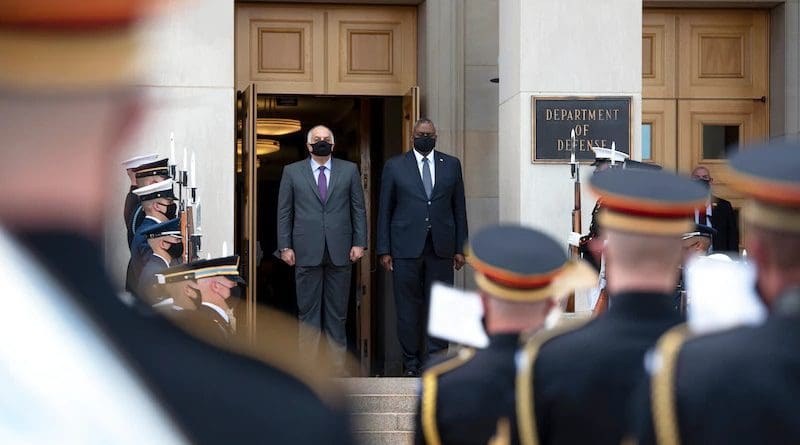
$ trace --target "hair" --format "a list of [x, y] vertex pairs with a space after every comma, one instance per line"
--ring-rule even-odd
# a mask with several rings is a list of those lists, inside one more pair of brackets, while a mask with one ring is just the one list
[[691, 173], [694, 174], [698, 169], [702, 169], [706, 171], [709, 175], [710, 177], [711, 171], [706, 166], [702, 165], [697, 165], [692, 171]]
[[412, 128], [412, 131], [416, 131], [417, 127], [422, 124], [429, 124], [434, 127], [434, 131], [436, 129], [435, 125], [432, 120], [422, 117], [417, 120], [414, 124]]
[[330, 135], [331, 139], [331, 144], [335, 144], [335, 141], [333, 132], [327, 127], [323, 125], [316, 125], [309, 130], [307, 134], [307, 143], [310, 144], [312, 143], [312, 134], [315, 130], [320, 129], [324, 129], [328, 131]]
[[775, 267], [781, 270], [787, 271], [795, 269], [800, 269], [800, 234], [796, 233], [784, 232], [749, 224], [747, 227], [747, 234], [752, 240], [763, 244], [764, 250]]
[[668, 270], [677, 269], [681, 262], [682, 254], [682, 243], [679, 236], [663, 236], [625, 232], [614, 230], [607, 230], [608, 242], [606, 249], [609, 257], [614, 263], [615, 267], [623, 269], [630, 273], [651, 274], [662, 274]]

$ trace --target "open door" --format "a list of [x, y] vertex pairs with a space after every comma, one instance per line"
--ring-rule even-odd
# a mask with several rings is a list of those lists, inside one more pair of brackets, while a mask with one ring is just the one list
[[420, 118], [420, 106], [419, 87], [414, 85], [404, 96], [403, 99], [403, 144], [402, 148], [404, 153], [411, 148], [411, 135], [414, 123]]
[[256, 322], [256, 298], [257, 294], [256, 265], [257, 250], [256, 241], [257, 215], [256, 211], [257, 197], [257, 189], [256, 184], [257, 174], [255, 142], [256, 138], [256, 94], [255, 85], [251, 84], [243, 91], [237, 93], [237, 127], [236, 158], [238, 198], [236, 206], [237, 217], [236, 251], [240, 256], [240, 267], [243, 278], [247, 283], [246, 292], [245, 322], [242, 328], [251, 341], [255, 338]]

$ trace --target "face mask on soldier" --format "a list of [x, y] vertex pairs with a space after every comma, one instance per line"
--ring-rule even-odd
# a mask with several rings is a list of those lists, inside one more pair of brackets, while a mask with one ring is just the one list
[[182, 256], [183, 252], [183, 244], [180, 242], [176, 243], [169, 243], [169, 246], [166, 250], [170, 257], [174, 259], [178, 259]]
[[415, 137], [413, 143], [414, 141], [414, 147], [420, 154], [426, 155], [431, 152], [434, 148], [436, 144], [436, 139], [430, 136], [423, 136], [419, 137]]
[[177, 215], [177, 204], [173, 202], [172, 203], [166, 206], [165, 216], [169, 219], [174, 219]]

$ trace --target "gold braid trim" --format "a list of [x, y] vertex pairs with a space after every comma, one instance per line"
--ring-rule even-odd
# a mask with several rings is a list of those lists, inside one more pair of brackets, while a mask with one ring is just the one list
[[427, 445], [441, 445], [441, 440], [436, 422], [436, 409], [438, 385], [438, 376], [457, 368], [469, 361], [475, 354], [475, 350], [470, 348], [466, 348], [459, 351], [456, 356], [432, 367], [423, 374], [422, 379], [423, 388], [420, 415], [422, 425], [423, 436]]
[[684, 323], [667, 331], [659, 340], [656, 347], [656, 354], [662, 361], [651, 377], [651, 399], [654, 430], [657, 444], [662, 445], [680, 445], [679, 427], [677, 417], [676, 390], [676, 379], [677, 361], [681, 346], [689, 336], [688, 328]]
[[528, 339], [520, 354], [517, 365], [516, 386], [516, 401], [517, 419], [521, 445], [538, 445], [539, 441], [534, 408], [533, 377], [535, 364], [540, 348], [547, 342], [560, 336], [578, 329], [585, 325], [590, 320], [582, 320], [565, 323], [553, 329], [540, 331]]

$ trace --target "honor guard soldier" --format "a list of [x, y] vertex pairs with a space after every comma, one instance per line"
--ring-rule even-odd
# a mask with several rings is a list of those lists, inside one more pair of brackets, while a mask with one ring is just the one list
[[159, 155], [154, 153], [144, 155], [137, 156], [124, 161], [120, 164], [125, 168], [131, 184], [129, 191], [125, 199], [123, 216], [127, 232], [127, 242], [130, 246], [134, 233], [132, 228], [133, 216], [140, 206], [139, 197], [132, 191], [140, 187], [145, 184], [139, 184], [136, 177], [135, 169], [145, 164], [155, 161]]
[[643, 359], [645, 353], [665, 331], [681, 322], [681, 318], [672, 306], [682, 258], [681, 235], [693, 227], [692, 215], [697, 203], [705, 200], [705, 191], [687, 178], [660, 171], [609, 169], [592, 175], [590, 187], [604, 203], [597, 218], [602, 233], [608, 241], [605, 250], [607, 288], [610, 297], [609, 310], [578, 329], [545, 331], [532, 337], [525, 346], [519, 362], [517, 388], [520, 440], [522, 444], [619, 444], [623, 434], [627, 402], [637, 383], [644, 374]]
[[140, 224], [136, 228], [136, 232], [130, 245], [131, 258], [128, 265], [126, 283], [126, 289], [130, 291], [135, 290], [143, 266], [151, 254], [151, 250], [146, 237], [141, 233], [151, 227], [176, 217], [177, 209], [173, 187], [173, 182], [170, 178], [166, 180], [133, 190], [140, 200], [142, 212], [146, 215]]
[[[141, 165], [134, 170], [134, 174], [139, 189], [170, 179], [168, 163], [169, 162], [167, 158], [155, 161]], [[131, 220], [131, 234], [133, 237], [140, 228], [147, 216], [142, 207], [140, 198], [139, 205], [134, 210]], [[133, 190], [134, 195], [137, 195], [136, 190]]]
[[143, 266], [141, 273], [137, 280], [136, 295], [145, 300], [150, 305], [158, 299], [155, 290], [156, 274], [174, 265], [179, 264], [183, 251], [183, 247], [179, 217], [174, 219], [148, 227], [140, 232], [147, 241], [150, 248], [150, 254]]
[[[143, 53], [140, 22], [165, 2], [141, 0], [96, 1], [92, 0], [0, 0], [0, 172], [0, 223], [7, 236], [0, 245], [5, 263], [0, 265], [5, 288], [47, 303], [24, 312], [12, 296], [4, 300], [4, 305], [29, 324], [17, 331], [18, 341], [4, 341], [1, 356], [18, 342], [27, 347], [24, 359], [13, 364], [11, 376], [44, 376], [38, 379], [11, 381], [31, 384], [13, 385], [11, 398], [17, 407], [65, 406], [71, 409], [67, 417], [50, 415], [53, 411], [34, 409], [37, 416], [14, 415], [23, 422], [3, 422], [0, 435], [20, 443], [84, 443], [90, 437], [100, 443], [149, 443], [238, 444], [262, 442], [296, 444], [353, 443], [343, 412], [322, 381], [309, 375], [274, 338], [259, 338], [261, 349], [220, 349], [188, 334], [157, 315], [132, 310], [117, 297], [117, 289], [103, 264], [102, 241], [107, 203], [114, 198], [105, 178], [114, 159], [136, 134], [137, 125], [148, 110], [137, 69]], [[39, 342], [42, 333], [55, 331], [89, 337], [82, 348], [61, 348], [63, 335]], [[54, 380], [62, 393], [39, 391]], [[111, 387], [111, 397], [101, 397], [110, 380], [124, 384]], [[91, 416], [102, 403], [111, 416]], [[39, 365], [15, 374], [14, 366]], [[52, 329], [36, 330], [46, 320]], [[64, 181], [62, 172], [69, 172], [71, 181]], [[42, 367], [40, 357], [45, 356], [49, 361]], [[35, 188], [27, 180], [36, 176]]]
[[514, 396], [515, 356], [521, 335], [528, 335], [542, 328], [546, 317], [555, 304], [555, 297], [564, 295], [575, 287], [588, 287], [596, 284], [596, 275], [587, 263], [569, 261], [562, 245], [543, 233], [516, 225], [495, 225], [482, 230], [470, 240], [468, 261], [473, 266], [484, 309], [484, 323], [491, 340], [488, 348], [479, 350], [463, 349], [456, 356], [431, 367], [422, 376], [422, 393], [417, 425], [417, 442], [428, 444], [487, 444], [502, 419], [516, 425]]
[[199, 260], [182, 265], [175, 266], [165, 270], [158, 275], [158, 283], [166, 285], [183, 282], [199, 297], [195, 300], [200, 302], [195, 311], [191, 313], [192, 321], [207, 324], [210, 328], [209, 334], [218, 341], [225, 341], [236, 333], [236, 321], [231, 300], [233, 291], [237, 286], [246, 284], [238, 272], [239, 256], [235, 255], [216, 259]]
[[650, 367], [651, 376], [645, 389], [639, 393], [631, 411], [640, 413], [634, 420], [632, 443], [651, 444], [800, 444], [800, 418], [797, 413], [800, 406], [800, 306], [800, 143], [785, 141], [758, 147], [749, 147], [732, 157], [729, 164], [728, 184], [747, 198], [742, 213], [747, 235], [745, 242], [748, 258], [756, 267], [756, 286], [761, 299], [769, 308], [770, 314], [762, 325], [737, 328], [693, 338], [686, 327], [674, 328], [660, 339]]

